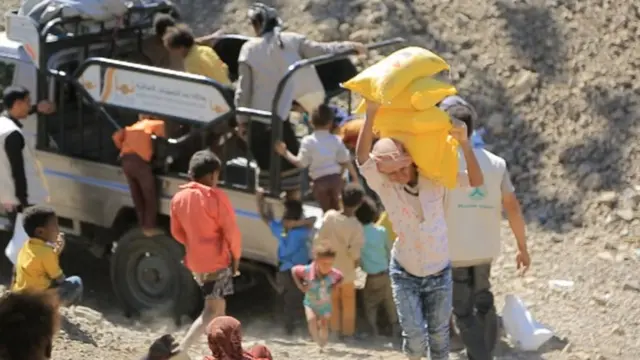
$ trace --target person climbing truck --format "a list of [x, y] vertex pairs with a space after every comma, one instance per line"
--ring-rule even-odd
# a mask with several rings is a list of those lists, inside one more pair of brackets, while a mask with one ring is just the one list
[[145, 236], [152, 236], [161, 232], [156, 227], [158, 203], [155, 179], [151, 163], [153, 152], [152, 136], [165, 137], [165, 125], [163, 120], [155, 119], [152, 115], [141, 114], [138, 121], [132, 125], [117, 131], [112, 135], [115, 146], [120, 150], [120, 157], [123, 171], [129, 186], [139, 223]]

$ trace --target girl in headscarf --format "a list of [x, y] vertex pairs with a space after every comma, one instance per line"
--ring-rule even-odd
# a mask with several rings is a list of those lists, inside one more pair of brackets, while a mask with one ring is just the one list
[[206, 334], [208, 342], [212, 355], [204, 357], [204, 360], [272, 360], [272, 355], [266, 346], [262, 345], [256, 345], [246, 352], [242, 347], [242, 342], [241, 323], [236, 319], [229, 316], [220, 316], [211, 321], [206, 330]]
[[[256, 37], [246, 42], [241, 49], [238, 60], [238, 84], [235, 96], [235, 107], [247, 107], [267, 111], [272, 111], [272, 103], [278, 84], [292, 64], [302, 59], [354, 49], [359, 53], [366, 53], [364, 44], [352, 42], [338, 42], [322, 43], [313, 41], [300, 34], [281, 31], [282, 22], [275, 9], [260, 3], [255, 3], [249, 8], [248, 16]], [[298, 71], [285, 88], [277, 108], [277, 116], [284, 121], [283, 127], [282, 140], [294, 155], [298, 154], [299, 146], [292, 123], [287, 121], [294, 99], [309, 113], [325, 101], [324, 89], [314, 67], [308, 67]], [[274, 146], [271, 142], [271, 119], [255, 118], [251, 123], [250, 149], [260, 170], [258, 178], [259, 187], [268, 187], [269, 172]], [[281, 190], [297, 194], [300, 184], [301, 169], [281, 158]], [[248, 117], [241, 116], [237, 118], [241, 135], [247, 131]]]

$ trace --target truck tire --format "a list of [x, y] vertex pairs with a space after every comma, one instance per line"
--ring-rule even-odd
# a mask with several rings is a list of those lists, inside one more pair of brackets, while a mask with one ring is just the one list
[[139, 229], [133, 229], [124, 234], [117, 244], [115, 252], [111, 259], [110, 275], [114, 291], [128, 316], [142, 316], [149, 315], [155, 317], [171, 316], [177, 320], [184, 315], [192, 317], [198, 313], [202, 305], [200, 291], [191, 274], [181, 263], [184, 253], [183, 247], [168, 235], [163, 234], [150, 237], [145, 237]]

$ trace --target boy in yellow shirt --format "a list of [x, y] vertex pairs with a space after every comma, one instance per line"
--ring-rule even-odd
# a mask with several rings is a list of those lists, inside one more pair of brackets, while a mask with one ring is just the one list
[[186, 72], [208, 77], [223, 85], [232, 85], [229, 77], [227, 65], [223, 62], [212, 48], [204, 45], [198, 45], [192, 31], [186, 26], [181, 24], [168, 29], [163, 38], [164, 46], [172, 53], [181, 56], [184, 60], [184, 68]]
[[11, 290], [15, 292], [20, 292], [25, 290], [42, 291], [52, 288], [57, 290], [61, 303], [65, 305], [70, 305], [78, 301], [82, 294], [82, 280], [76, 276], [66, 278], [59, 264], [59, 257], [65, 245], [63, 234], [59, 232], [58, 219], [53, 209], [46, 206], [36, 205], [26, 209], [23, 214], [24, 218], [23, 222], [24, 230], [30, 238], [23, 246], [18, 255], [15, 270], [15, 275]]

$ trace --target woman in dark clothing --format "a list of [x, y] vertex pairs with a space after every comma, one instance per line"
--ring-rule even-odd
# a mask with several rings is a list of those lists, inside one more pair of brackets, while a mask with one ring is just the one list
[[[363, 44], [352, 42], [339, 42], [321, 43], [310, 40], [300, 34], [280, 31], [282, 22], [275, 9], [259, 3], [251, 5], [248, 14], [249, 19], [257, 37], [246, 42], [241, 49], [238, 60], [238, 85], [235, 96], [236, 107], [247, 107], [272, 112], [272, 103], [278, 84], [292, 64], [302, 59], [353, 49], [361, 53], [367, 52]], [[278, 118], [283, 121], [282, 139], [293, 154], [298, 154], [299, 144], [292, 124], [287, 120], [294, 100], [297, 100], [309, 113], [324, 101], [324, 88], [314, 68], [304, 68], [296, 73], [285, 87], [276, 110]], [[259, 168], [258, 183], [260, 187], [267, 187], [272, 156], [274, 152], [274, 145], [271, 140], [271, 119], [254, 118], [251, 122], [250, 148]], [[291, 197], [299, 197], [300, 177], [302, 171], [281, 157], [281, 190], [287, 191]], [[245, 134], [247, 127], [248, 117], [238, 116], [240, 134]]]

